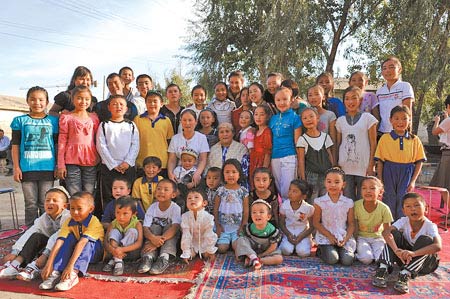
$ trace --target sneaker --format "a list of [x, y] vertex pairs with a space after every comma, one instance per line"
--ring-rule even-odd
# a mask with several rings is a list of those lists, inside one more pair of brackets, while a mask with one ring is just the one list
[[63, 280], [62, 280], [55, 286], [55, 290], [61, 291], [65, 291], [69, 290], [79, 282], [78, 275], [75, 271], [72, 271], [67, 279]]
[[19, 275], [19, 268], [14, 266], [10, 263], [6, 263], [0, 271], [0, 278], [15, 278], [18, 273]]
[[405, 294], [405, 293], [409, 293], [409, 288], [408, 284], [409, 278], [408, 274], [404, 273], [406, 274], [399, 273], [399, 276], [397, 281], [394, 285], [394, 289], [399, 292]]
[[20, 272], [16, 275], [16, 279], [24, 281], [31, 281], [40, 277], [40, 270], [35, 267], [31, 266], [32, 265], [27, 265], [25, 269]]
[[5, 176], [12, 176], [13, 174], [13, 169], [9, 169], [7, 173], [6, 172]]
[[386, 277], [388, 273], [388, 270], [385, 268], [378, 268], [376, 271], [376, 273], [373, 280], [372, 281], [372, 285], [373, 285], [380, 288], [386, 288], [387, 286], [387, 282]]
[[138, 273], [145, 273], [149, 271], [152, 267], [153, 260], [150, 256], [144, 255], [142, 259], [142, 261], [138, 268]]
[[114, 265], [115, 263], [113, 259], [112, 259], [103, 267], [102, 271], [106, 272], [110, 272], [114, 269]]
[[48, 278], [39, 285], [39, 288], [45, 290], [49, 290], [54, 288], [60, 278], [61, 275], [59, 271], [54, 270]]
[[169, 266], [170, 265], [169, 260], [162, 257], [158, 257], [158, 258], [154, 264], [153, 265], [150, 271], [150, 274], [159, 275], [157, 274], [162, 274]]
[[119, 261], [115, 263], [113, 271], [113, 275], [118, 276], [118, 275], [122, 275], [124, 271], [124, 265], [123, 261]]

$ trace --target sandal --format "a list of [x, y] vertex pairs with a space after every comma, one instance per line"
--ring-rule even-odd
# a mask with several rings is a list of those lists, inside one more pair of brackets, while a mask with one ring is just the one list
[[256, 270], [257, 270], [261, 269], [262, 265], [262, 264], [259, 259], [260, 258], [256, 258], [250, 261], [250, 265]]

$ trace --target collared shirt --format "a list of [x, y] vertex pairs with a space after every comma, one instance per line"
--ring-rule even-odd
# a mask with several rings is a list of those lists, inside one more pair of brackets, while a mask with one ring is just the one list
[[167, 167], [168, 155], [168, 146], [169, 148], [168, 140], [170, 140], [174, 134], [172, 124], [169, 118], [159, 113], [155, 120], [148, 119], [148, 112], [144, 112], [144, 113], [134, 118], [134, 122], [139, 131], [139, 141], [140, 149], [136, 161], [136, 165], [142, 168], [144, 159], [149, 156], [155, 156], [161, 159], [163, 169]]
[[69, 234], [74, 234], [75, 238], [79, 241], [82, 236], [94, 242], [98, 240], [103, 241], [104, 237], [104, 231], [103, 227], [101, 223], [96, 216], [89, 214], [83, 221], [77, 222], [71, 218], [66, 221], [61, 228], [58, 239], [63, 239], [67, 238]]
[[281, 158], [286, 157], [292, 155], [296, 155], [296, 151], [294, 138], [296, 129], [300, 128], [301, 124], [300, 118], [291, 108], [286, 111], [272, 116], [269, 123], [269, 126], [272, 132], [272, 141], [273, 145], [272, 152], [272, 159]]
[[10, 144], [10, 139], [6, 136], [2, 136], [4, 137], [0, 138], [0, 151], [6, 151], [8, 148]]
[[374, 158], [376, 160], [387, 161], [399, 163], [415, 163], [421, 161], [426, 161], [426, 157], [424, 149], [422, 144], [420, 140], [417, 136], [413, 137], [407, 131], [404, 136], [400, 136], [393, 131], [389, 133], [385, 133], [380, 139], [377, 146]]
[[164, 178], [161, 176], [155, 176], [150, 183], [145, 175], [137, 179], [136, 179], [133, 185], [132, 196], [141, 200], [145, 212], [154, 201], [156, 188], [158, 182]]

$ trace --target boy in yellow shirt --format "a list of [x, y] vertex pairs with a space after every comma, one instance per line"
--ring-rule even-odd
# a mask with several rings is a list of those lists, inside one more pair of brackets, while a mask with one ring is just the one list
[[94, 209], [94, 197], [88, 192], [82, 191], [74, 194], [70, 199], [70, 213], [71, 217], [65, 222], [61, 228], [58, 239], [51, 252], [47, 262], [41, 273], [43, 281], [38, 288], [46, 290], [53, 289], [60, 291], [65, 291], [69, 290], [78, 283], [78, 276], [85, 275], [89, 264], [101, 261], [103, 257], [103, 246], [104, 230], [100, 221], [92, 213]]

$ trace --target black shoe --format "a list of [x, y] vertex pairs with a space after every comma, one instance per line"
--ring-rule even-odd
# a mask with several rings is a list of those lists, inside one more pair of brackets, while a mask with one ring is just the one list
[[170, 264], [168, 259], [164, 258], [160, 256], [153, 265], [150, 271], [150, 274], [156, 275], [161, 274], [168, 268]]
[[372, 285], [373, 285], [380, 288], [386, 288], [387, 286], [387, 282], [386, 277], [388, 273], [388, 270], [385, 268], [378, 268], [376, 271], [376, 273], [373, 280], [372, 281]]
[[399, 292], [404, 294], [409, 293], [409, 288], [408, 281], [409, 283], [409, 278], [408, 274], [402, 274], [400, 273], [397, 281], [394, 285], [394, 289]]
[[152, 257], [145, 255], [144, 255], [142, 259], [142, 261], [140, 265], [139, 266], [137, 271], [142, 274], [148, 272], [152, 267], [153, 260]]

